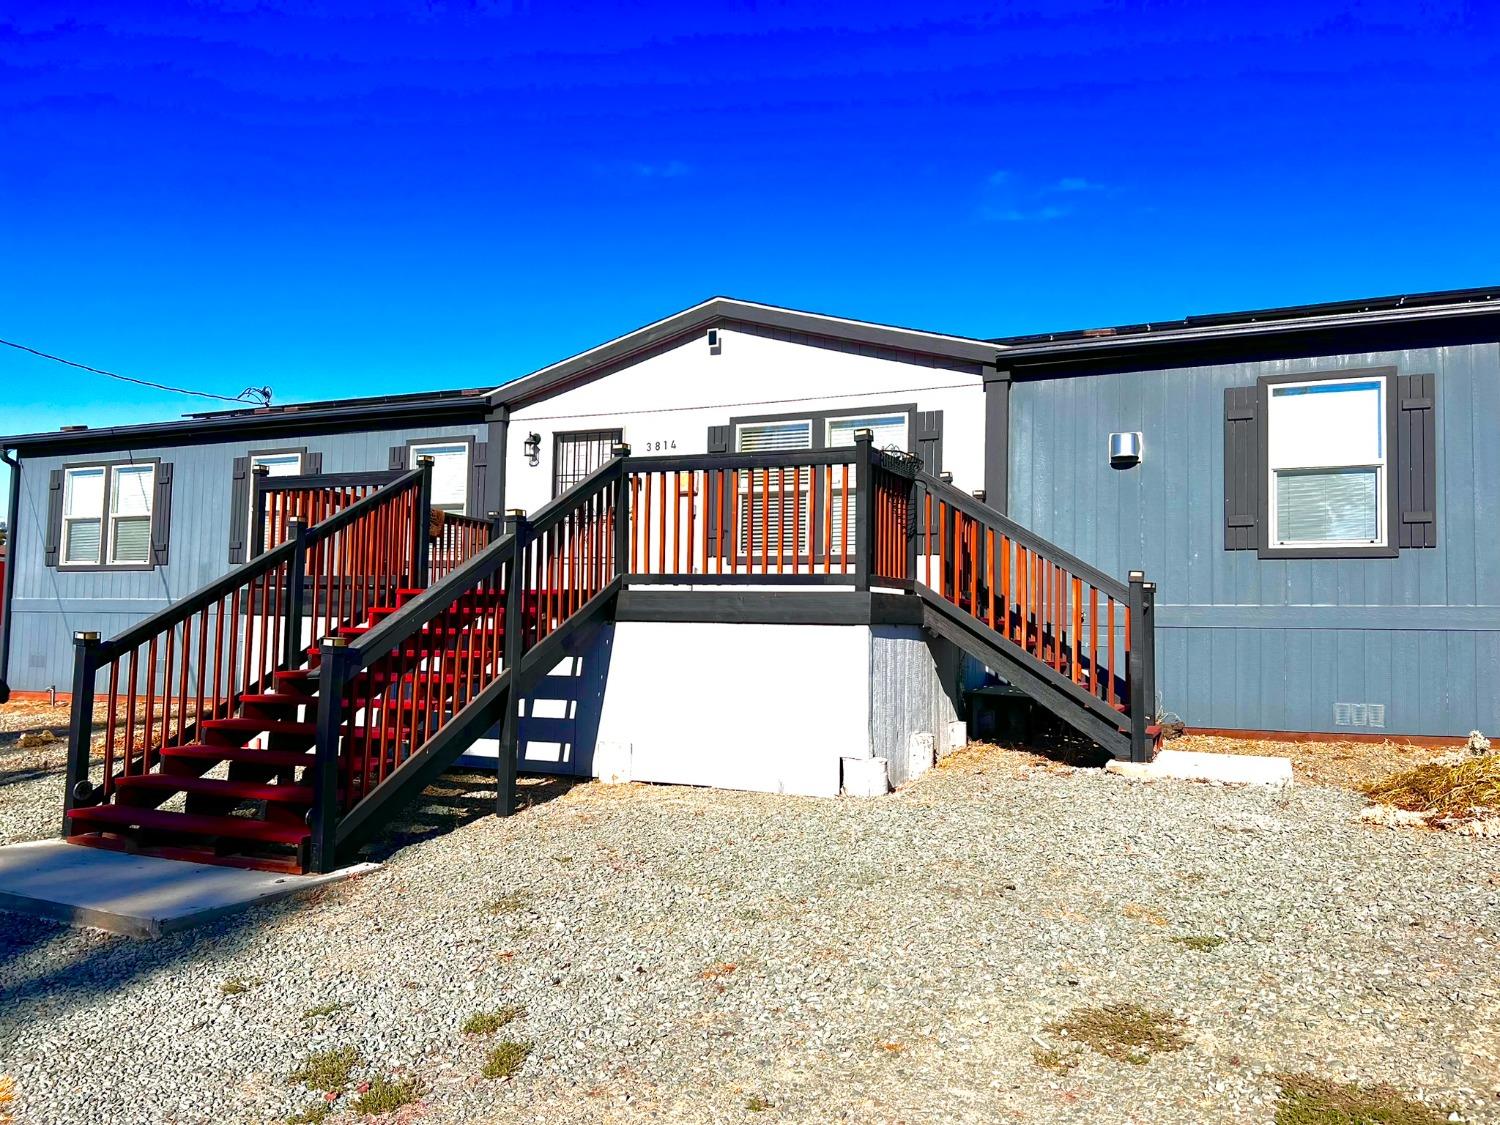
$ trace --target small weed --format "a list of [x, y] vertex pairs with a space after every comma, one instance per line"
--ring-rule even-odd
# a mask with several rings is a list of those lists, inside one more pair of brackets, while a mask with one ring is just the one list
[[492, 915], [499, 915], [519, 912], [527, 907], [530, 901], [530, 893], [523, 891], [517, 891], [493, 900], [486, 905], [485, 912]]
[[1172, 940], [1196, 952], [1206, 953], [1214, 950], [1226, 942], [1226, 938], [1216, 935], [1187, 935], [1185, 936], [1176, 936]]
[[531, 1052], [532, 1046], [531, 1042], [506, 1040], [500, 1043], [488, 1053], [482, 1072], [483, 1076], [488, 1079], [502, 1079], [512, 1077], [523, 1064]]
[[220, 986], [220, 990], [223, 995], [230, 996], [239, 995], [249, 991], [253, 983], [237, 977], [224, 980]]
[[366, 1091], [353, 1101], [352, 1108], [359, 1114], [382, 1114], [392, 1112], [415, 1101], [419, 1093], [419, 1081], [414, 1077], [397, 1081], [381, 1075], [373, 1080]]
[[1279, 1076], [1280, 1091], [1275, 1120], [1276, 1125], [1438, 1125], [1447, 1119], [1446, 1114], [1409, 1098], [1388, 1084], [1368, 1085], [1342, 1083], [1310, 1076]]
[[554, 857], [555, 862], [559, 864], [568, 864], [572, 862], [574, 857], [570, 855], [559, 855]]
[[1057, 1073], [1067, 1073], [1079, 1064], [1079, 1054], [1076, 1049], [1068, 1050], [1036, 1046], [1032, 1047], [1032, 1061], [1039, 1066]]
[[1167, 1012], [1147, 1008], [1130, 1002], [1122, 1002], [1096, 1007], [1077, 1008], [1064, 1019], [1049, 1026], [1048, 1030], [1082, 1043], [1111, 1058], [1143, 1065], [1155, 1053], [1181, 1050], [1188, 1042], [1179, 1029], [1181, 1022]]
[[700, 979], [713, 981], [718, 980], [731, 974], [737, 970], [737, 964], [725, 962], [713, 965], [699, 973]]
[[318, 1125], [329, 1117], [332, 1112], [332, 1106], [325, 1100], [320, 1100], [311, 1104], [305, 1109], [285, 1118], [286, 1125]]
[[461, 1033], [468, 1035], [490, 1035], [524, 1014], [524, 1008], [512, 1005], [489, 1011], [475, 1013], [468, 1018], [461, 1027]]
[[350, 1006], [346, 1003], [340, 1002], [329, 1002], [309, 1008], [303, 1012], [302, 1019], [309, 1020], [325, 1017]]
[[745, 1109], [750, 1112], [756, 1113], [765, 1111], [772, 1108], [772, 1103], [759, 1094], [749, 1096], [745, 1103]]
[[363, 1058], [354, 1047], [343, 1047], [314, 1052], [308, 1056], [299, 1067], [287, 1077], [290, 1083], [300, 1083], [311, 1089], [329, 1092], [339, 1090], [348, 1085], [352, 1071], [363, 1063]]

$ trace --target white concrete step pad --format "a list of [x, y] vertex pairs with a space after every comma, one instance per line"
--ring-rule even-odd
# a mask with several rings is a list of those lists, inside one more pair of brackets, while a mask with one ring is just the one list
[[1126, 777], [1145, 780], [1162, 779], [1194, 780], [1236, 784], [1287, 785], [1293, 781], [1290, 759], [1282, 757], [1222, 754], [1164, 749], [1149, 763], [1134, 763], [1115, 760], [1106, 764], [1106, 770]]
[[0, 846], [0, 910], [138, 937], [154, 937], [216, 919], [260, 903], [307, 891], [327, 883], [377, 869], [377, 864], [358, 864], [324, 875], [291, 875], [134, 855], [54, 840]]

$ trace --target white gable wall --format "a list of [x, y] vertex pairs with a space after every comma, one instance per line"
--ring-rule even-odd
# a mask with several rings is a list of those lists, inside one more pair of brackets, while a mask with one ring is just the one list
[[[605, 376], [513, 412], [507, 445], [506, 506], [533, 512], [551, 500], [555, 433], [620, 427], [635, 454], [705, 454], [708, 428], [746, 415], [787, 414], [796, 411], [850, 410], [915, 403], [919, 410], [943, 410], [943, 469], [954, 473], [955, 484], [967, 491], [984, 487], [984, 401], [981, 375], [911, 360], [884, 358], [769, 337], [727, 326], [720, 328], [720, 353], [711, 355], [705, 332]], [[525, 438], [533, 431], [541, 436], [539, 463], [531, 467], [524, 451]]]

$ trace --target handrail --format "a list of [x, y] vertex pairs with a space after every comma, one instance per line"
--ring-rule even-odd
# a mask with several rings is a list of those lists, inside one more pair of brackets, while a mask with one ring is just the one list
[[1005, 533], [1010, 538], [1064, 565], [1069, 572], [1088, 581], [1102, 591], [1107, 590], [1120, 601], [1129, 597], [1128, 586], [1062, 548], [1048, 541], [1014, 520], [970, 496], [954, 486], [922, 471], [915, 477], [929, 493], [937, 495], [970, 518], [982, 521]]
[[[621, 501], [623, 461], [617, 457], [540, 511], [533, 520], [517, 517], [514, 527], [400, 607], [352, 643], [331, 643], [321, 650], [312, 815], [312, 865], [326, 870], [352, 835], [368, 826], [384, 803], [398, 798], [406, 782], [430, 766], [438, 751], [486, 717], [515, 686], [522, 660], [618, 585], [615, 527]], [[514, 753], [502, 753], [510, 779], [501, 778], [502, 802], [513, 801]], [[507, 720], [507, 737], [514, 748], [515, 724]]]

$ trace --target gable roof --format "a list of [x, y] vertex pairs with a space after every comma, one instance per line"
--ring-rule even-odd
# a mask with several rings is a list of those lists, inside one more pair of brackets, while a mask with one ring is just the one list
[[541, 400], [589, 378], [605, 368], [724, 323], [742, 323], [882, 349], [889, 349], [980, 365], [993, 364], [1001, 349], [994, 342], [866, 322], [718, 296], [495, 388], [488, 396], [496, 404], [514, 408]]

